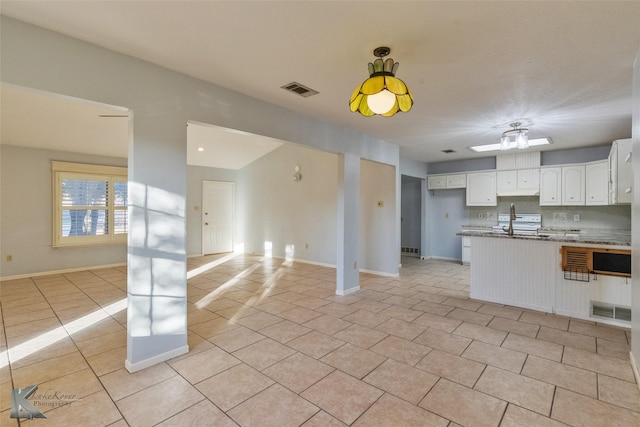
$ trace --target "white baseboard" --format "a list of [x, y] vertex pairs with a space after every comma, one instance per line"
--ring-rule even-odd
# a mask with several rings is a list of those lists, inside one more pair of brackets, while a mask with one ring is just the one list
[[640, 372], [633, 356], [633, 352], [630, 352], [630, 360], [633, 373], [636, 380], [636, 384], [640, 391]]
[[106, 265], [90, 266], [73, 268], [57, 270], [31, 273], [9, 276], [4, 277], [0, 277], [0, 281], [4, 281], [20, 279], [34, 277], [38, 277], [58, 274], [62, 274], [75, 272], [82, 271], [93, 270], [126, 266], [126, 261], [125, 263], [109, 264]]
[[364, 273], [387, 277], [399, 277], [399, 273], [389, 273], [377, 271], [370, 270], [364, 269], [360, 269], [359, 272]]
[[524, 304], [519, 302], [515, 302], [507, 299], [500, 298], [488, 297], [484, 295], [479, 295], [470, 291], [469, 297], [476, 300], [481, 301], [485, 301], [516, 307], [534, 310], [547, 313], [553, 313], [552, 307], [533, 305], [535, 304]]
[[129, 360], [125, 360], [125, 367], [129, 373], [133, 373], [152, 366], [165, 361], [184, 354], [188, 353], [190, 348], [186, 345], [175, 349], [142, 361], [135, 363], [130, 363]]
[[326, 263], [318, 262], [309, 260], [301, 259], [295, 259], [292, 261], [296, 262], [325, 267], [335, 269], [337, 265]]
[[432, 259], [448, 261], [457, 262], [462, 262], [462, 260], [457, 258], [447, 257], [434, 256], [431, 256], [426, 258], [427, 259]]
[[354, 293], [360, 290], [360, 287], [358, 286], [346, 290], [346, 291], [341, 292], [341, 291], [336, 290], [336, 294], [340, 296], [346, 296]]

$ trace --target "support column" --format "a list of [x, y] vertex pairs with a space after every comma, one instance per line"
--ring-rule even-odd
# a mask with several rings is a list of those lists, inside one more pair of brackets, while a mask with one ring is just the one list
[[163, 115], [145, 115], [134, 111], [135, 125], [129, 151], [129, 207], [127, 349], [126, 370], [134, 372], [188, 352], [187, 338], [186, 233], [186, 122]]
[[358, 265], [360, 233], [360, 156], [348, 153], [338, 155], [338, 189], [337, 248], [337, 278], [336, 295], [347, 295], [359, 290], [359, 269]]
[[421, 214], [420, 219], [421, 229], [420, 231], [421, 239], [420, 258], [423, 259], [430, 257], [430, 249], [429, 242], [430, 244], [429, 234], [430, 230], [427, 206], [428, 191], [427, 186], [427, 179], [421, 179], [420, 200], [421, 198]]
[[402, 218], [402, 176], [400, 172], [399, 164], [395, 166], [395, 237], [396, 235], [395, 244], [395, 257], [396, 261], [395, 268], [396, 273], [399, 274], [399, 270], [402, 266], [401, 250], [402, 244], [402, 226], [401, 222]]

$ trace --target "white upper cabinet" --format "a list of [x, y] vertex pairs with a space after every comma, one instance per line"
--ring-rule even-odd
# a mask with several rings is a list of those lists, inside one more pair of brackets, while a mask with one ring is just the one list
[[559, 206], [562, 202], [562, 168], [558, 167], [551, 168], [540, 168], [540, 206]]
[[484, 172], [467, 173], [466, 202], [467, 206], [497, 206], [496, 183], [496, 171], [486, 171]]
[[533, 169], [507, 170], [497, 170], [497, 196], [530, 196], [539, 194], [540, 188], [540, 170], [537, 168]]
[[585, 164], [580, 165], [566, 166], [562, 166], [562, 205], [571, 205], [569, 206], [585, 205]]
[[466, 188], [466, 174], [453, 174], [451, 175], [447, 175], [447, 188]]
[[533, 169], [523, 169], [519, 170], [517, 175], [518, 179], [518, 188], [525, 190], [531, 189], [531, 190], [539, 192], [540, 184], [540, 168], [535, 168]]
[[445, 189], [447, 184], [446, 176], [444, 175], [432, 175], [427, 177], [427, 187], [429, 190], [438, 189]]
[[517, 170], [498, 170], [497, 173], [497, 192], [501, 195], [507, 193], [513, 192], [517, 189], [518, 181]]
[[442, 189], [466, 188], [466, 174], [462, 174], [451, 174], [429, 175], [427, 177], [427, 189], [431, 190]]
[[600, 161], [587, 163], [585, 166], [586, 188], [586, 192], [585, 205], [608, 205], [609, 195], [609, 161], [607, 159]]
[[609, 204], [630, 204], [632, 201], [632, 185], [633, 181], [632, 164], [631, 160], [632, 156], [632, 139], [624, 139], [622, 140], [617, 140], [613, 142], [609, 157], [610, 177], [610, 189]]

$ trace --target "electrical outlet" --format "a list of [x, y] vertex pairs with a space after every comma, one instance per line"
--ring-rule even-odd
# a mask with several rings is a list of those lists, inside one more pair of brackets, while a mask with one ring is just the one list
[[578, 214], [574, 214], [573, 217], [573, 221], [575, 222], [579, 222], [580, 220], [580, 215]]
[[567, 220], [566, 213], [564, 212], [554, 212], [553, 215], [553, 220], [556, 221], [562, 222]]
[[484, 216], [483, 212], [479, 212], [478, 215], [478, 219], [483, 219], [484, 217]]

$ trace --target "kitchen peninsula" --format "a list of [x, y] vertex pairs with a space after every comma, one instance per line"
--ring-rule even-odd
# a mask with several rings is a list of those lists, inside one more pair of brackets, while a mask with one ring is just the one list
[[630, 246], [631, 234], [628, 230], [584, 231], [577, 233], [555, 233], [527, 235], [509, 235], [501, 232], [464, 230], [457, 235], [471, 237], [471, 271], [470, 294], [471, 298], [629, 327], [630, 321], [631, 290], [630, 269]]

